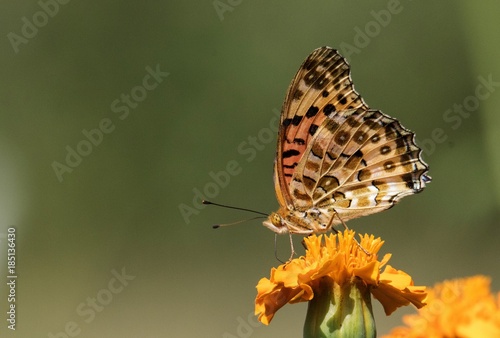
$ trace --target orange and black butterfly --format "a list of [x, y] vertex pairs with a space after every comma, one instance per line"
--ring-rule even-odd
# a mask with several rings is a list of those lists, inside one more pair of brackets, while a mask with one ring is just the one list
[[274, 171], [275, 190], [281, 208], [269, 216], [263, 224], [276, 233], [293, 233], [304, 234], [319, 233], [334, 230], [334, 226], [348, 220], [382, 211], [391, 207], [403, 197], [420, 192], [431, 179], [427, 174], [428, 167], [421, 157], [421, 149], [415, 144], [414, 133], [405, 128], [395, 119], [377, 110], [370, 109], [353, 87], [348, 63], [337, 51], [329, 47], [322, 47], [313, 51], [299, 69], [290, 86], [282, 109]]

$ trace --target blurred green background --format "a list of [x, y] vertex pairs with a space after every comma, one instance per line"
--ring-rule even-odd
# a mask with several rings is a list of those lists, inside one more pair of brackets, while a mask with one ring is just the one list
[[[369, 105], [397, 118], [416, 133], [434, 182], [421, 194], [406, 198], [390, 211], [348, 222], [352, 229], [381, 236], [386, 242], [381, 253], [393, 253], [390, 264], [411, 274], [417, 285], [431, 285], [444, 279], [481, 274], [492, 275], [492, 289], [500, 290], [499, 256], [500, 152], [500, 86], [500, 29], [497, 16], [500, 6], [497, 1], [381, 1], [359, 2], [337, 1], [243, 1], [153, 2], [32, 0], [0, 3], [0, 26], [3, 37], [0, 55], [0, 264], [2, 275], [0, 286], [0, 335], [7, 337], [300, 337], [307, 305], [303, 303], [280, 309], [269, 328], [256, 324], [252, 314], [256, 283], [278, 264], [274, 256], [274, 235], [257, 221], [214, 231], [210, 224], [245, 219], [249, 214], [213, 207], [198, 209], [193, 201], [196, 191], [208, 190], [214, 201], [270, 212], [277, 208], [272, 177], [276, 137], [266, 138], [275, 111], [280, 109], [288, 85], [302, 61], [315, 48], [326, 45], [342, 50], [351, 64], [355, 86]], [[16, 332], [7, 329], [7, 228], [16, 227], [17, 251]], [[401, 309], [387, 318], [376, 300], [374, 306], [379, 334], [389, 332], [411, 308]], [[239, 165], [227, 184], [215, 186], [213, 174], [225, 170], [228, 163]], [[68, 147], [87, 154], [80, 159], [70, 156], [73, 167], [67, 166]], [[289, 254], [287, 238], [280, 236], [278, 250], [284, 258]], [[158, 67], [164, 74], [143, 82], [144, 77]], [[249, 137], [260, 137], [258, 148], [249, 145]], [[94, 146], [87, 141], [84, 130], [94, 135]], [[495, 83], [485, 92], [483, 81]], [[459, 114], [458, 105], [469, 107]], [[96, 132], [100, 127], [109, 133]]]

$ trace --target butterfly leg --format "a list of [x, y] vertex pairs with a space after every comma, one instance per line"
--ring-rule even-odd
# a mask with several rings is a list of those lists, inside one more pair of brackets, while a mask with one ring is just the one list
[[289, 232], [290, 245], [291, 249], [291, 254], [288, 260], [289, 263], [293, 258], [293, 257], [295, 254], [293, 242], [292, 233]]
[[[274, 250], [275, 257], [280, 263], [285, 264], [285, 262], [281, 260], [278, 256], [277, 249], [277, 239], [278, 235], [279, 234], [275, 233]], [[290, 258], [286, 261], [289, 262], [290, 262], [295, 254], [292, 237], [292, 235], [293, 234], [289, 233], [290, 239], [291, 253]]]
[[306, 249], [307, 251], [307, 247], [305, 242], [305, 238], [309, 237], [312, 235], [310, 234], [308, 235], [302, 239], [301, 243], [305, 250]]
[[[361, 245], [356, 238], [353, 238], [356, 243], [361, 250], [366, 254], [369, 256], [371, 256], [371, 253], [369, 252], [364, 248]], [[349, 229], [338, 213], [334, 211], [334, 215], [332, 218], [333, 221], [333, 217], [337, 216], [337, 217], [341, 222], [346, 230], [348, 230]], [[339, 231], [332, 227], [331, 229], [337, 233], [339, 232]]]
[[278, 257], [277, 248], [277, 235], [279, 234], [275, 233], [274, 242], [274, 250], [275, 258], [281, 263], [285, 263]]

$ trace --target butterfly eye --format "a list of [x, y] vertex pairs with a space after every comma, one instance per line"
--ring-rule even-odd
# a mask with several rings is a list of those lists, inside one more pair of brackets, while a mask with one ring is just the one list
[[282, 225], [282, 220], [281, 216], [276, 213], [273, 213], [271, 216], [271, 221], [273, 225], [277, 227], [281, 227]]

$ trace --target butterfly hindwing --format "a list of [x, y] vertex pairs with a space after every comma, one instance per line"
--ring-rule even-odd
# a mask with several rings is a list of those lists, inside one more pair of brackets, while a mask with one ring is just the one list
[[296, 208], [306, 210], [315, 207], [333, 209], [344, 220], [374, 213], [389, 208], [397, 202], [401, 197], [419, 192], [425, 185], [427, 167], [420, 157], [420, 149], [414, 144], [414, 134], [400, 125], [398, 121], [378, 111], [358, 109], [330, 116], [325, 121], [311, 141], [295, 171], [290, 186], [291, 193], [294, 199]]

